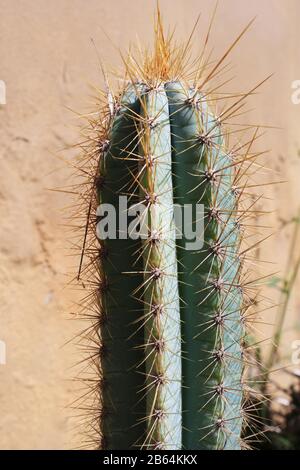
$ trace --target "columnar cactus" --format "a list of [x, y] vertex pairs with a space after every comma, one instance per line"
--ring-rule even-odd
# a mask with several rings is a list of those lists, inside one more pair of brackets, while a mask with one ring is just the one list
[[[141, 63], [130, 55], [126, 60], [127, 75], [123, 89], [117, 96], [108, 93], [109, 103], [102, 115], [93, 120], [92, 159], [97, 174], [92, 176], [92, 201], [89, 205], [89, 216], [98, 205], [97, 217], [89, 224], [91, 237], [85, 244], [85, 255], [91, 254], [94, 276], [91, 281], [93, 305], [96, 312], [95, 333], [100, 342], [92, 363], [99, 361], [100, 380], [97, 386], [100, 404], [97, 419], [100, 429], [100, 449], [240, 449], [243, 420], [243, 347], [246, 303], [241, 278], [241, 270], [244, 260], [241, 244], [243, 210], [241, 203], [245, 183], [241, 182], [255, 155], [249, 152], [255, 136], [245, 145], [229, 146], [229, 132], [222, 121], [229, 116], [227, 112], [217, 113], [214, 99], [207, 92], [207, 84], [216, 73], [217, 67], [205, 79], [207, 64], [203, 59], [192, 81], [185, 68], [190, 43], [181, 48], [172, 46], [171, 36], [165, 38], [158, 13], [154, 55], [147, 53]], [[106, 217], [112, 205], [117, 214], [116, 237], [105, 236], [103, 228], [113, 222]], [[134, 207], [140, 209], [140, 219], [122, 221], [126, 211], [132, 216]], [[181, 209], [181, 230], [176, 225], [176, 207]], [[141, 237], [131, 236], [137, 225], [142, 226]], [[95, 222], [102, 229], [95, 246]], [[197, 244], [192, 244], [187, 234], [195, 232]], [[238, 111], [242, 97], [228, 109]], [[193, 217], [189, 221], [185, 211]]]

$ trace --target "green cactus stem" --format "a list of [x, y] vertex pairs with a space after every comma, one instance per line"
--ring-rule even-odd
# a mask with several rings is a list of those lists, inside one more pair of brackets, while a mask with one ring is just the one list
[[[228, 112], [219, 113], [207, 90], [207, 84], [217, 75], [223, 61], [247, 29], [242, 32], [220, 61], [212, 64], [200, 54], [198, 69], [193, 73], [187, 71], [191, 37], [183, 47], [174, 43], [172, 34], [164, 35], [158, 9], [154, 53], [147, 51], [139, 60], [130, 53], [125, 61], [126, 75], [121, 92], [115, 97], [109, 92], [109, 103], [103, 114], [96, 140], [97, 169], [92, 191], [96, 192], [96, 201], [102, 209], [97, 220], [102, 230], [94, 261], [95, 273], [89, 279], [93, 291], [91, 304], [97, 309], [96, 343], [100, 345], [92, 361], [99, 361], [100, 381], [97, 388], [100, 400], [99, 423], [102, 449], [194, 450], [198, 449], [221, 450], [241, 448], [241, 437], [244, 418], [244, 364], [243, 348], [245, 333], [245, 286], [242, 281], [243, 266], [246, 259], [241, 248], [243, 235], [241, 220], [245, 210], [243, 203], [244, 175], [258, 154], [249, 152], [254, 140], [230, 148], [226, 118], [239, 108], [244, 97], [239, 96]], [[125, 224], [117, 222], [117, 238], [102, 236], [107, 205], [113, 206], [118, 218], [134, 207], [145, 207], [137, 224], [141, 229], [141, 237], [132, 237], [130, 218]], [[182, 226], [178, 227], [178, 207]], [[190, 69], [198, 68], [193, 61]], [[97, 128], [97, 117], [92, 124]], [[123, 206], [125, 195], [128, 205]]]

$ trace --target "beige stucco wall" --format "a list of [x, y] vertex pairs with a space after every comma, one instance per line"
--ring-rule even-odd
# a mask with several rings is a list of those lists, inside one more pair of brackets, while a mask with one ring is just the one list
[[[69, 380], [75, 372], [70, 368], [78, 358], [75, 347], [66, 344], [80, 328], [79, 323], [67, 321], [68, 305], [75, 294], [64, 286], [68, 279], [66, 274], [76, 262], [68, 257], [67, 246], [71, 236], [65, 231], [62, 208], [70, 202], [64, 193], [49, 192], [47, 188], [66, 186], [70, 170], [56, 157], [61, 149], [78, 140], [77, 121], [69, 108], [82, 112], [91, 101], [89, 84], [102, 85], [96, 51], [91, 42], [92, 37], [103, 60], [117, 66], [121, 62], [115, 47], [127, 46], [138, 35], [142, 40], [150, 41], [155, 0], [13, 0], [0, 0], [0, 79], [6, 83], [7, 105], [0, 105], [0, 281], [0, 340], [5, 341], [7, 352], [6, 365], [0, 365], [0, 449], [14, 449], [69, 448], [74, 446], [72, 412], [66, 410], [66, 404], [74, 399], [74, 384]], [[267, 173], [267, 180], [286, 179], [288, 184], [268, 189], [266, 194], [273, 199], [267, 203], [274, 210], [270, 223], [276, 228], [280, 218], [287, 218], [295, 212], [300, 203], [299, 188], [300, 107], [291, 103], [291, 83], [300, 78], [299, 31], [300, 4], [298, 0], [221, 0], [213, 31], [215, 54], [221, 53], [249, 20], [257, 15], [254, 26], [231, 56], [233, 81], [232, 91], [245, 91], [270, 73], [276, 73], [252, 100], [247, 108], [254, 109], [245, 120], [251, 123], [262, 123], [277, 126], [282, 130], [270, 130], [263, 140], [263, 147], [272, 149], [267, 163], [277, 174]], [[166, 22], [177, 25], [179, 37], [186, 37], [198, 14], [202, 12], [199, 30], [195, 37], [195, 46], [199, 46], [214, 4], [213, 0], [161, 0], [161, 6]], [[287, 244], [287, 235], [276, 234], [266, 245], [263, 258], [277, 262], [273, 271], [282, 270]], [[288, 326], [293, 327], [299, 315], [299, 295], [294, 297], [289, 310]], [[289, 352], [289, 340], [297, 335], [294, 329], [287, 337], [286, 347]], [[102, 29], [112, 39], [110, 43]]]

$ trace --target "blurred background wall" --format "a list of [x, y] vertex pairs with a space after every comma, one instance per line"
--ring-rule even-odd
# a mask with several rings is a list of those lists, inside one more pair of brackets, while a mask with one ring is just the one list
[[[0, 0], [0, 79], [6, 84], [6, 104], [0, 105], [0, 275], [1, 281], [0, 304], [0, 339], [6, 346], [6, 364], [0, 364], [0, 449], [74, 448], [72, 411], [66, 406], [74, 400], [73, 365], [81, 357], [73, 344], [65, 344], [80, 330], [80, 323], [68, 320], [69, 304], [78, 295], [66, 287], [67, 274], [78, 261], [68, 257], [68, 234], [64, 228], [63, 208], [70, 203], [66, 194], [47, 190], [69, 184], [70, 168], [56, 157], [65, 155], [62, 149], [79, 140], [78, 119], [70, 109], [81, 113], [92, 104], [90, 85], [102, 87], [102, 79], [93, 39], [104, 62], [114, 66], [122, 65], [117, 49], [127, 47], [138, 36], [145, 43], [151, 42], [155, 0], [17, 0]], [[292, 103], [292, 83], [300, 78], [299, 44], [300, 36], [299, 28], [300, 4], [298, 0], [220, 0], [213, 31], [214, 56], [218, 57], [252, 17], [257, 16], [255, 23], [230, 57], [234, 79], [230, 88], [233, 92], [246, 91], [271, 73], [275, 74], [248, 103], [249, 115], [243, 118], [245, 122], [275, 126], [281, 129], [269, 129], [262, 141], [263, 148], [271, 150], [265, 162], [270, 168], [264, 180], [288, 180], [286, 184], [265, 188], [266, 206], [273, 211], [267, 222], [276, 233], [261, 249], [262, 258], [276, 263], [270, 270], [281, 273], [285, 265], [290, 233], [278, 231], [283, 219], [288, 220], [295, 214], [300, 204], [299, 184], [300, 170], [300, 106]], [[214, 6], [214, 0], [161, 0], [160, 4], [166, 24], [176, 25], [179, 37], [186, 38], [200, 12], [202, 16], [194, 41], [195, 48], [200, 47]], [[300, 296], [297, 292], [292, 299], [285, 324], [284, 352], [289, 357], [292, 340], [298, 337]], [[265, 321], [274, 322], [273, 313], [268, 312]], [[267, 327], [267, 336], [271, 336], [271, 327]], [[270, 295], [276, 297], [276, 290]]]

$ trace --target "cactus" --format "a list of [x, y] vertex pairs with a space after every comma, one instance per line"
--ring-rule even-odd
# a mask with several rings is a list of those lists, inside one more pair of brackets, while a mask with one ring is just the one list
[[[223, 123], [240, 109], [240, 102], [251, 93], [238, 97], [236, 102], [218, 114], [214, 98], [207, 93], [207, 85], [214, 78], [233, 45], [209, 73], [202, 53], [199, 67], [192, 79], [186, 70], [186, 60], [189, 54], [190, 40], [182, 47], [172, 44], [172, 34], [165, 36], [158, 10], [154, 54], [146, 52], [141, 62], [130, 53], [124, 62], [126, 66], [125, 85], [117, 95], [112, 95], [107, 81], [108, 103], [100, 117], [91, 120], [93, 134], [85, 161], [96, 168], [90, 180], [92, 189], [82, 257], [88, 257], [88, 278], [92, 293], [88, 297], [95, 319], [92, 330], [96, 336], [96, 351], [92, 358], [100, 377], [92, 391], [93, 410], [99, 429], [98, 446], [103, 449], [240, 449], [244, 416], [243, 403], [244, 386], [243, 375], [245, 363], [243, 348], [246, 314], [249, 304], [242, 278], [245, 255], [241, 247], [243, 230], [245, 175], [258, 155], [250, 151], [258, 132], [245, 144], [237, 143], [230, 147], [230, 132]], [[142, 203], [145, 209], [136, 223], [144, 227], [143, 237], [131, 237], [132, 222], [117, 222], [117, 237], [113, 239], [102, 236], [109, 204], [115, 208], [118, 215], [128, 212], [124, 195], [136, 209]], [[176, 223], [176, 206], [184, 217], [187, 207], [193, 217], [188, 229], [194, 233], [202, 216], [202, 230], [195, 239], [200, 243], [192, 247], [184, 225], [179, 233]], [[95, 226], [102, 229], [100, 238], [96, 243]], [[102, 212], [91, 218], [99, 203]], [[81, 262], [79, 278], [85, 271]], [[198, 211], [200, 203], [204, 214]]]

